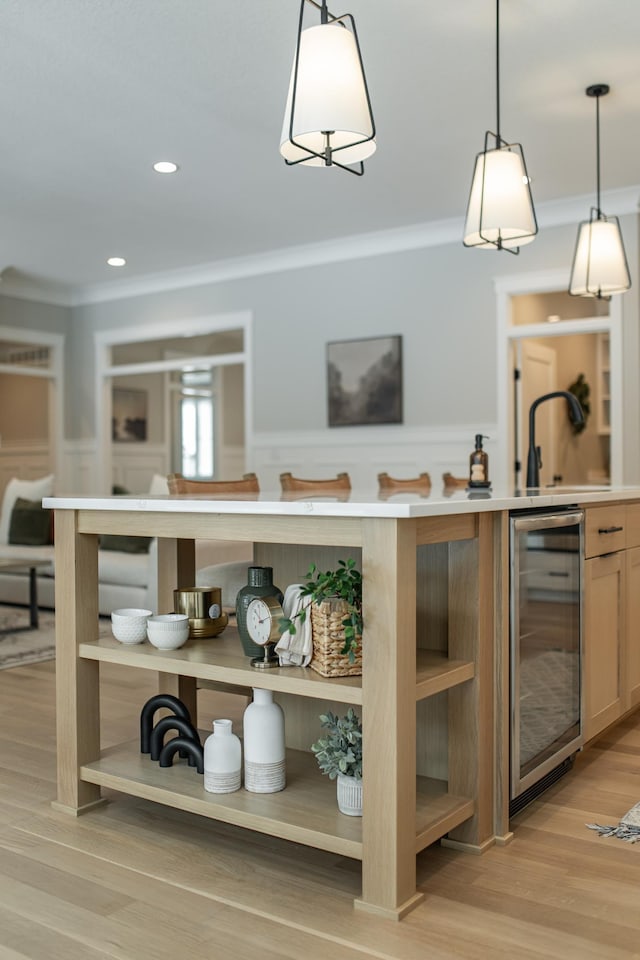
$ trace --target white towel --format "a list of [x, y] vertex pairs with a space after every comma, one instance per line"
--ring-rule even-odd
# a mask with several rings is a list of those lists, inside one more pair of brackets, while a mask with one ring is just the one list
[[312, 656], [312, 635], [310, 611], [308, 608], [304, 622], [295, 616], [301, 610], [310, 606], [310, 598], [301, 596], [302, 584], [291, 584], [286, 589], [283, 602], [283, 609], [285, 617], [294, 621], [296, 633], [292, 635], [289, 631], [284, 632], [275, 647], [281, 666], [308, 666]]

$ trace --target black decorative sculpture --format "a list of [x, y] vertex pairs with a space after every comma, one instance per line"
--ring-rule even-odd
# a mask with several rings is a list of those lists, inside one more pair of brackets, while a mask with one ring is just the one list
[[204, 749], [200, 743], [196, 743], [191, 739], [184, 737], [176, 737], [171, 739], [165, 744], [160, 753], [159, 762], [159, 767], [167, 767], [171, 766], [175, 753], [179, 751], [188, 753], [190, 760], [190, 765], [195, 764], [198, 774], [204, 774]]
[[177, 698], [169, 694], [159, 694], [150, 698], [143, 707], [140, 716], [140, 747], [141, 753], [146, 754], [150, 752], [150, 742], [153, 723], [153, 717], [157, 709], [162, 708], [166, 708], [172, 710], [175, 715], [184, 719], [190, 722], [191, 719], [189, 711], [183, 702]]
[[[167, 731], [172, 730], [178, 731], [179, 737], [189, 739], [200, 745], [200, 738], [198, 732], [191, 723], [183, 718], [175, 716], [168, 716], [160, 719], [152, 730], [150, 740], [150, 758], [155, 761], [159, 760], [164, 744], [164, 736]], [[191, 764], [191, 756], [189, 753], [189, 759]], [[181, 752], [183, 758], [185, 754]]]

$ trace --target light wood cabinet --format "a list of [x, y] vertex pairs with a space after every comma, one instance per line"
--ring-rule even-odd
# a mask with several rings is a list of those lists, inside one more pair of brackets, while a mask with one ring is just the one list
[[606, 556], [585, 560], [584, 629], [584, 653], [583, 660], [584, 708], [583, 727], [585, 740], [589, 740], [619, 718], [624, 710], [624, 695], [622, 687], [621, 661], [624, 633], [624, 608], [623, 604], [625, 572], [624, 553], [620, 552]]
[[[478, 851], [494, 841], [493, 760], [494, 521], [491, 514], [444, 517], [313, 516], [248, 513], [225, 515], [219, 505], [177, 501], [161, 513], [153, 504], [106, 500], [56, 509], [56, 579], [58, 790], [57, 808], [76, 814], [101, 802], [101, 788], [108, 788], [362, 861], [362, 895], [356, 906], [398, 920], [423, 898], [416, 890], [416, 853], [447, 833], [453, 842]], [[327, 679], [303, 668], [252, 669], [231, 626], [219, 640], [191, 641], [178, 651], [160, 651], [146, 644], [129, 647], [98, 635], [97, 546], [99, 533], [124, 533], [158, 537], [158, 597], [170, 609], [173, 588], [194, 582], [194, 539], [231, 539], [259, 543], [284, 560], [302, 549], [339, 548], [341, 557], [359, 550], [363, 571], [364, 651], [362, 678]], [[177, 694], [193, 709], [198, 679], [271, 689], [296, 712], [287, 727], [287, 788], [279, 794], [207, 794], [194, 771], [179, 764], [163, 770], [140, 753], [137, 733], [127, 742], [100, 750], [99, 670], [102, 661], [122, 665], [129, 680], [136, 669], [157, 671], [161, 690]], [[332, 703], [352, 704], [362, 713], [364, 736], [364, 814], [361, 819], [342, 816], [337, 809], [334, 784], [321, 774], [305, 740], [301, 750], [297, 717], [317, 716]], [[447, 762], [443, 777], [421, 772], [418, 729], [422, 703], [445, 697], [446, 733], [437, 746]]]
[[626, 622], [625, 633], [625, 640], [621, 665], [623, 690], [626, 709], [630, 709], [640, 704], [640, 547], [635, 547], [626, 551], [626, 578], [625, 582], [626, 594], [625, 617]]
[[585, 557], [589, 558], [617, 551], [623, 549], [627, 546], [626, 537], [627, 516], [625, 506], [621, 504], [614, 504], [610, 506], [595, 507], [587, 509], [585, 515]]
[[640, 704], [640, 502], [587, 508], [585, 522], [585, 558], [584, 639], [583, 676], [584, 692], [584, 724], [585, 740], [591, 739], [629, 710]]

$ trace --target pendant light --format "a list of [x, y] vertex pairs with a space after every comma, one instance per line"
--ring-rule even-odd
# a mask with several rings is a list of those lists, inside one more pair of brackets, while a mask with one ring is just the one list
[[586, 95], [596, 99], [596, 160], [597, 182], [597, 206], [591, 208], [589, 220], [581, 223], [579, 227], [570, 280], [569, 294], [574, 296], [593, 297], [600, 299], [609, 299], [612, 295], [624, 292], [630, 288], [631, 281], [618, 217], [606, 217], [602, 212], [600, 204], [600, 114], [599, 107], [600, 97], [607, 95], [610, 89], [607, 84], [593, 84], [586, 89]]
[[[301, 0], [296, 49], [290, 82], [279, 150], [287, 165], [334, 166], [360, 176], [364, 173], [363, 161], [375, 152], [375, 128], [354, 19], [350, 14], [334, 17], [327, 9], [326, 1]], [[306, 4], [320, 12], [319, 23], [302, 29]]]
[[499, 0], [496, 0], [496, 101], [497, 111], [496, 132], [487, 131], [485, 135], [484, 150], [477, 155], [466, 217], [463, 242], [465, 246], [483, 249], [503, 249], [515, 254], [519, 253], [519, 246], [533, 241], [538, 229], [530, 188], [530, 182], [521, 145], [507, 142], [501, 137], [500, 120], [500, 55], [499, 32]]

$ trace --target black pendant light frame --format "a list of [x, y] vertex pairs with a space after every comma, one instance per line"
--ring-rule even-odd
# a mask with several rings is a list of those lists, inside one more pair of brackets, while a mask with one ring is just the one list
[[[496, 133], [489, 131], [485, 132], [484, 150], [476, 156], [476, 166], [479, 157], [493, 151], [504, 150], [518, 153], [521, 160], [535, 228], [533, 233], [534, 237], [538, 231], [538, 226], [530, 186], [530, 181], [521, 144], [507, 142], [501, 137], [500, 108], [500, 29], [499, 6], [500, 0], [496, 0]], [[483, 210], [486, 164], [483, 164], [482, 185], [478, 235], [483, 244], [492, 246], [499, 250], [504, 250], [515, 255], [519, 255], [520, 247], [508, 247], [503, 245], [502, 239], [499, 234], [497, 241], [491, 240], [482, 234], [482, 214]], [[463, 245], [468, 248], [478, 246], [478, 243], [467, 243], [463, 238]], [[473, 178], [467, 205], [468, 210], [474, 183]], [[494, 146], [490, 148], [489, 143], [491, 137], [494, 142]], [[530, 233], [522, 234], [522, 238], [532, 236]], [[520, 239], [519, 237], [511, 237], [509, 241]]]
[[[589, 293], [589, 279], [590, 265], [587, 261], [586, 280], [585, 285], [588, 293], [573, 293], [571, 289], [581, 235], [582, 227], [589, 225], [589, 228], [595, 222], [600, 221], [616, 224], [619, 235], [622, 241], [622, 234], [618, 216], [607, 217], [601, 210], [601, 175], [600, 152], [600, 98], [607, 95], [610, 90], [609, 84], [599, 83], [588, 86], [585, 92], [588, 97], [595, 98], [596, 102], [596, 206], [590, 208], [589, 220], [582, 221], [579, 225], [573, 259], [568, 292], [570, 296], [592, 297], [596, 299], [607, 301], [611, 300], [611, 295], [602, 294], [600, 287], [596, 293]], [[627, 276], [631, 278], [623, 242], [621, 246]], [[589, 243], [589, 255], [592, 247]]]
[[[292, 166], [305, 162], [314, 157], [323, 160], [325, 166], [336, 166], [341, 169], [359, 176], [364, 175], [364, 164], [361, 160], [356, 167], [340, 163], [334, 157], [337, 152], [374, 140], [376, 132], [367, 82], [354, 18], [350, 13], [337, 16], [330, 13], [325, 0], [319, 3], [314, 0], [301, 0], [294, 65], [292, 98], [289, 122], [289, 143], [308, 154], [298, 160], [285, 160], [285, 165]], [[325, 137], [325, 147], [322, 153], [313, 150], [295, 140], [293, 132], [296, 102], [299, 57], [305, 7], [306, 3], [320, 10], [320, 24], [335, 23], [340, 25], [345, 29], [349, 29], [343, 21], [348, 21], [354, 38], [363, 80], [372, 134], [339, 147], [332, 147], [330, 141], [333, 131], [321, 131]]]

